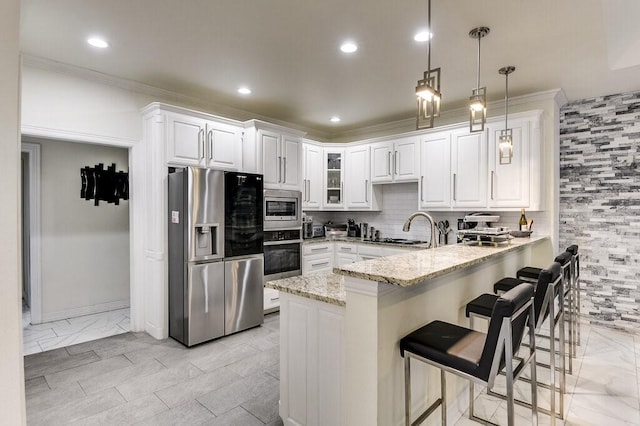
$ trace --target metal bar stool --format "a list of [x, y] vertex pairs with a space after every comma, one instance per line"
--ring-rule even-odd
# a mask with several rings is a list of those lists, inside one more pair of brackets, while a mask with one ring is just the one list
[[580, 285], [580, 257], [577, 245], [571, 245], [565, 250], [572, 254], [571, 270], [572, 284], [572, 288], [574, 292], [575, 301], [577, 332], [575, 337], [577, 346], [581, 344], [580, 329], [581, 302]]
[[[405, 426], [416, 425], [422, 422], [439, 407], [441, 407], [442, 424], [446, 426], [446, 390], [445, 371], [455, 374], [470, 381], [470, 405], [469, 418], [486, 423], [488, 422], [473, 415], [473, 386], [475, 382], [485, 385], [489, 390], [494, 386], [495, 378], [502, 369], [506, 369], [508, 414], [508, 426], [514, 425], [514, 381], [518, 379], [526, 366], [530, 365], [531, 371], [532, 424], [537, 426], [537, 400], [535, 354], [534, 309], [532, 297], [534, 290], [530, 284], [522, 284], [499, 297], [492, 311], [487, 334], [441, 321], [434, 321], [400, 339], [400, 355], [404, 357], [405, 411]], [[441, 396], [411, 423], [411, 386], [410, 363], [411, 359], [420, 360], [441, 370]], [[522, 341], [527, 323], [529, 327], [529, 354], [526, 358], [513, 358]], [[514, 369], [514, 359], [518, 361]]]
[[[536, 385], [549, 389], [551, 394], [549, 410], [539, 409], [539, 411], [552, 416], [552, 425], [555, 424], [555, 417], [564, 418], [564, 394], [566, 390], [566, 383], [564, 343], [564, 327], [563, 283], [560, 263], [554, 262], [551, 266], [541, 271], [535, 287], [534, 299], [535, 323], [535, 329], [538, 334], [547, 318], [551, 318], [549, 333], [550, 345], [550, 364], [536, 363], [550, 369], [550, 384], [539, 383]], [[474, 317], [486, 319], [490, 318], [493, 307], [500, 297], [494, 294], [482, 294], [466, 305], [466, 315], [469, 319], [472, 330]], [[504, 288], [512, 284], [518, 285], [523, 282], [514, 278], [503, 278], [494, 285], [494, 289], [497, 287]], [[555, 392], [559, 392], [559, 412], [555, 411]], [[558, 329], [559, 352], [555, 347], [556, 339], [555, 332], [557, 327]], [[555, 358], [559, 353], [560, 359], [560, 366], [556, 369]], [[530, 404], [523, 401], [515, 400], [519, 405], [530, 406]], [[559, 387], [556, 387], [556, 376], [559, 372]], [[555, 304], [558, 299], [558, 313]], [[497, 393], [489, 392], [493, 395]]]
[[[578, 325], [577, 318], [575, 294], [572, 287], [573, 282], [572, 273], [572, 256], [570, 252], [564, 252], [555, 257], [554, 262], [559, 262], [561, 266], [564, 294], [564, 299], [567, 306], [565, 310], [565, 320], [568, 324], [568, 337], [567, 341], [568, 347], [568, 370], [569, 374], [573, 374], [573, 363], [572, 359], [576, 357], [577, 353], [576, 342], [575, 338]], [[523, 281], [535, 283], [538, 279], [540, 273], [542, 269], [534, 267], [525, 267], [518, 270], [516, 274], [517, 278]]]

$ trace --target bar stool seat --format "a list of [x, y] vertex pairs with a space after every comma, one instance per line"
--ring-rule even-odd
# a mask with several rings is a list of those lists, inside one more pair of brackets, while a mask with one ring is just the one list
[[[514, 424], [514, 392], [513, 385], [528, 364], [531, 368], [532, 423], [537, 425], [537, 403], [535, 357], [535, 347], [533, 295], [533, 285], [523, 284], [499, 297], [492, 310], [487, 334], [441, 321], [433, 321], [403, 337], [400, 341], [400, 354], [404, 358], [405, 384], [405, 422], [406, 426], [421, 424], [436, 408], [441, 407], [442, 424], [447, 425], [446, 416], [447, 407], [445, 371], [458, 375], [470, 381], [470, 417], [475, 418], [473, 414], [473, 383], [478, 382], [491, 389], [499, 372], [504, 369], [507, 377], [507, 400], [508, 422], [510, 426]], [[441, 372], [441, 396], [412, 422], [411, 418], [411, 383], [410, 360], [418, 360], [439, 368]], [[521, 358], [515, 358], [525, 332], [528, 325], [530, 346], [528, 356]], [[512, 362], [517, 360], [517, 367]]]
[[[495, 294], [505, 293], [518, 285], [529, 281], [524, 281], [520, 278], [506, 277], [501, 279], [494, 284], [493, 289]], [[538, 271], [538, 276], [540, 273]], [[537, 277], [536, 280], [537, 282]]]

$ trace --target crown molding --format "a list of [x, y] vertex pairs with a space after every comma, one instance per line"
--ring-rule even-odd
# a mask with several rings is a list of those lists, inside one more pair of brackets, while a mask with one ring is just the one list
[[235, 108], [199, 98], [160, 88], [136, 81], [118, 77], [97, 71], [27, 54], [22, 54], [22, 65], [29, 67], [71, 76], [117, 88], [138, 93], [160, 99], [161, 103], [170, 102], [182, 107], [199, 109], [203, 112], [242, 122], [255, 119], [282, 126], [310, 134], [322, 139], [330, 139], [331, 135], [327, 132], [293, 123], [264, 116], [248, 111]]

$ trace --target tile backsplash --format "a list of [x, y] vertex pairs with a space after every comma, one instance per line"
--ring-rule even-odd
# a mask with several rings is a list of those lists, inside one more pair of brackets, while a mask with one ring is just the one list
[[[346, 223], [348, 218], [353, 218], [358, 223], [365, 222], [381, 231], [381, 238], [403, 238], [429, 241], [430, 237], [430, 230], [427, 219], [416, 217], [412, 222], [410, 231], [405, 233], [401, 230], [405, 221], [412, 213], [418, 210], [418, 182], [415, 183], [399, 183], [382, 185], [382, 200], [381, 211], [374, 212], [358, 211], [343, 211], [329, 212], [310, 211], [306, 213], [313, 217], [313, 223], [323, 224], [330, 220], [336, 223]], [[474, 211], [470, 210], [466, 212], [447, 212], [433, 211], [427, 212], [437, 221], [449, 220], [452, 231], [449, 235], [449, 243], [456, 243], [455, 232], [457, 228], [457, 220]], [[534, 220], [533, 228], [534, 232], [542, 234], [549, 234], [549, 227], [545, 215], [540, 212], [526, 212], [527, 218]], [[517, 229], [520, 212], [505, 212], [493, 211], [490, 213], [500, 215], [501, 219], [498, 224], [491, 224], [495, 226], [505, 226], [511, 229]]]

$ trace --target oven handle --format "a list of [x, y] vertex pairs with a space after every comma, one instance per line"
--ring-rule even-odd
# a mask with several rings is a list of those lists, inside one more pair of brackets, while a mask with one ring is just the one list
[[266, 246], [272, 246], [281, 245], [298, 243], [302, 243], [302, 240], [298, 239], [296, 240], [284, 240], [274, 241], [264, 242], [263, 245]]

